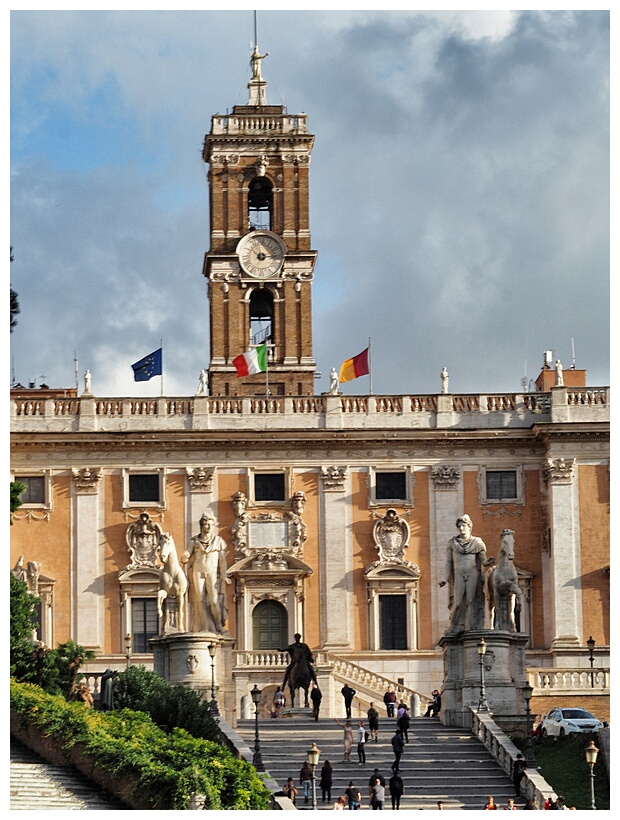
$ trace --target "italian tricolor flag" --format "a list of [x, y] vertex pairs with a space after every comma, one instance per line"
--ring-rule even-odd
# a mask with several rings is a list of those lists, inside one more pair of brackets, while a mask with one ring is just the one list
[[253, 349], [238, 356], [232, 361], [237, 371], [238, 376], [241, 377], [267, 371], [267, 342]]

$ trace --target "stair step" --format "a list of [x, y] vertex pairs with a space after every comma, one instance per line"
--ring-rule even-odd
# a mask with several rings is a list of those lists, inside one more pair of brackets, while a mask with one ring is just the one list
[[[496, 803], [501, 806], [515, 793], [512, 782], [483, 744], [463, 728], [443, 726], [437, 719], [413, 719], [407, 744], [400, 762], [400, 771], [406, 791], [400, 802], [401, 810], [422, 809], [436, 809], [438, 800], [443, 800], [446, 809], [469, 810], [483, 809], [489, 794], [493, 794]], [[297, 797], [297, 809], [309, 811], [312, 802], [305, 804], [299, 781], [299, 773], [308, 749], [314, 741], [322, 752], [316, 775], [317, 809], [330, 811], [336, 798], [343, 793], [351, 779], [361, 790], [364, 809], [368, 804], [368, 783], [375, 767], [389, 780], [394, 757], [391, 744], [395, 723], [385, 717], [380, 725], [379, 743], [369, 742], [366, 746], [366, 765], [357, 764], [357, 743], [352, 744], [351, 762], [342, 762], [342, 729], [330, 718], [321, 718], [316, 722], [308, 715], [298, 713], [282, 719], [259, 719], [258, 724], [261, 754], [265, 769], [282, 786], [291, 775], [300, 793]], [[319, 786], [321, 766], [326, 759], [331, 762], [333, 769], [332, 801], [323, 803]], [[252, 750], [255, 742], [256, 719], [245, 719], [238, 722], [237, 731]], [[385, 808], [391, 810], [391, 799], [387, 788]], [[522, 808], [525, 801], [516, 798], [517, 807]]]
[[52, 809], [71, 810], [127, 810], [127, 806], [106, 792], [71, 766], [57, 766], [49, 763], [15, 738], [11, 737], [10, 744], [10, 810], [48, 810]]

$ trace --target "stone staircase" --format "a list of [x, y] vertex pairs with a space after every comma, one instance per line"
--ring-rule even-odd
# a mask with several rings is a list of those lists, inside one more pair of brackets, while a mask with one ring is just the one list
[[[474, 810], [483, 808], [488, 795], [493, 795], [500, 809], [514, 793], [513, 783], [485, 747], [465, 729], [444, 727], [437, 718], [412, 718], [408, 744], [401, 759], [400, 769], [405, 785], [405, 793], [401, 801], [401, 810], [422, 809], [436, 809], [438, 800], [444, 800], [446, 810]], [[308, 710], [296, 708], [289, 711], [288, 716], [281, 719], [259, 719], [259, 738], [264, 767], [278, 784], [283, 785], [291, 775], [300, 793], [297, 797], [297, 809], [311, 809], [311, 801], [306, 805], [299, 785], [299, 772], [313, 741], [322, 752], [316, 772], [317, 805], [319, 809], [331, 809], [333, 802], [345, 791], [351, 779], [361, 790], [364, 809], [368, 808], [368, 781], [375, 767], [389, 780], [394, 757], [390, 741], [396, 727], [395, 720], [382, 716], [379, 722], [379, 741], [366, 744], [366, 765], [358, 765], [356, 742], [353, 746], [350, 764], [342, 761], [342, 730], [331, 718], [312, 719]], [[332, 803], [322, 803], [319, 785], [321, 765], [328, 759], [333, 767]], [[253, 751], [254, 748], [255, 720], [241, 720], [235, 729]], [[385, 809], [391, 810], [391, 800], [387, 788]], [[515, 798], [516, 806], [523, 809], [524, 799]]]
[[10, 745], [10, 810], [128, 810], [127, 806], [104, 791], [73, 768], [52, 765], [11, 736]]

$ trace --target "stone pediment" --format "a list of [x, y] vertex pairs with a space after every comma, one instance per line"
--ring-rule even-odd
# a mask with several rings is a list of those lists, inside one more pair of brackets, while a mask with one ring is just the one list
[[404, 578], [418, 580], [421, 574], [418, 566], [408, 561], [393, 562], [389, 561], [375, 561], [366, 568], [365, 573], [367, 580], [382, 580]]
[[227, 571], [228, 576], [267, 574], [272, 575], [288, 574], [296, 577], [312, 575], [314, 571], [305, 562], [293, 555], [279, 551], [257, 551], [253, 555], [244, 557], [231, 566]]

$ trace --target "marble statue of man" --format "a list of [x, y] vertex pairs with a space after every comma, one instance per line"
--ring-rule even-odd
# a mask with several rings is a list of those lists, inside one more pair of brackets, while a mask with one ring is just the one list
[[556, 377], [556, 386], [564, 386], [563, 371], [563, 367], [560, 360], [558, 358], [555, 363]]
[[332, 395], [337, 395], [340, 386], [339, 379], [336, 369], [332, 366], [330, 374], [330, 386], [329, 393]]
[[457, 519], [456, 525], [460, 533], [448, 542], [446, 554], [446, 564], [443, 579], [439, 583], [440, 587], [450, 584], [450, 627], [447, 634], [451, 634], [483, 628], [485, 599], [482, 568], [494, 564], [494, 558], [487, 558], [486, 547], [481, 538], [472, 536], [473, 525], [470, 517], [465, 514]]
[[448, 393], [448, 385], [449, 375], [446, 367], [444, 366], [441, 372], [441, 380], [442, 384], [441, 388], [441, 392], [445, 394]]
[[189, 582], [190, 622], [190, 631], [210, 631], [218, 633], [224, 633], [228, 614], [226, 586], [232, 582], [227, 576], [226, 543], [222, 537], [217, 534], [217, 521], [213, 515], [204, 512], [199, 522], [200, 532], [192, 538], [190, 544], [181, 557], [181, 562], [187, 565], [186, 570]]

